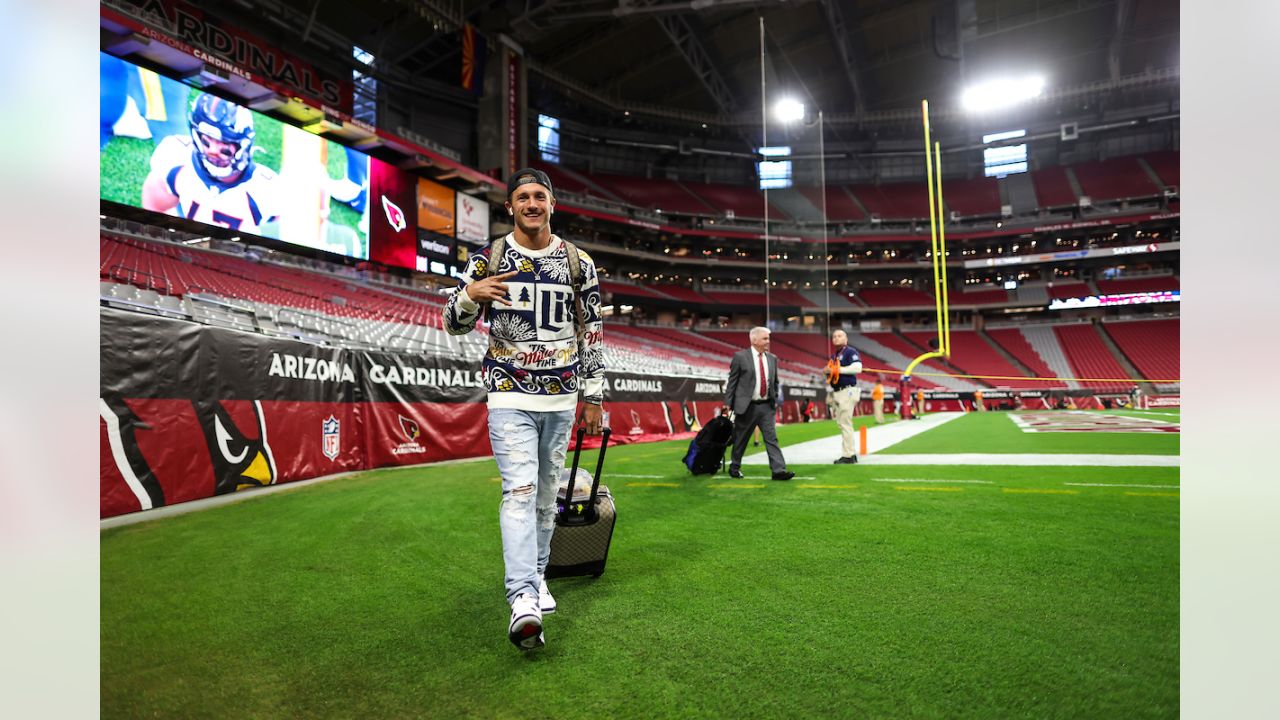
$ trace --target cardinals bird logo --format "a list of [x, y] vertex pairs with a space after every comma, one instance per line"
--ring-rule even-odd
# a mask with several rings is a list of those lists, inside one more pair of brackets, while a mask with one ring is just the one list
[[210, 403], [200, 402], [194, 403], [208, 445], [214, 473], [215, 485], [215, 494], [225, 494], [250, 488], [274, 484], [277, 478], [276, 466], [267, 439], [265, 422], [260, 404], [255, 401], [252, 405], [252, 413], [257, 437], [253, 437], [238, 426], [222, 403], [215, 401]]
[[420, 435], [420, 426], [413, 420], [398, 414], [399, 423], [402, 432], [409, 441], [416, 441]]
[[407, 220], [401, 208], [391, 201], [383, 194], [381, 198], [382, 205], [388, 222], [395, 231], [399, 232], [403, 230], [407, 227]]
[[163, 506], [171, 502], [231, 493], [277, 483], [279, 472], [268, 440], [266, 419], [260, 401], [172, 400], [150, 403], [138, 401], [136, 409], [118, 397], [106, 396], [99, 399], [104, 435], [114, 467], [103, 469], [104, 484], [114, 474], [126, 487], [104, 492], [104, 514], [111, 515]]

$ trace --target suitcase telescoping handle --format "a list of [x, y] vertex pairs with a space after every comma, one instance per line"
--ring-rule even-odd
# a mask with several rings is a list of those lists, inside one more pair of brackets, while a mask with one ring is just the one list
[[582, 444], [586, 431], [585, 427], [579, 427], [576, 436], [576, 441], [573, 454], [571, 470], [569, 477], [564, 500], [566, 508], [571, 503], [576, 477], [576, 473], [579, 463]]
[[[596, 471], [593, 481], [591, 494], [583, 510], [575, 514], [583, 520], [589, 520], [595, 517], [595, 501], [597, 496], [605, 453], [611, 433], [611, 429], [607, 427], [603, 429], [600, 451], [597, 461]], [[576, 440], [571, 470], [562, 508], [562, 515], [565, 520], [569, 520], [570, 510], [573, 506], [572, 498], [582, 444], [586, 431], [585, 427], [580, 427], [577, 432]]]
[[602, 433], [602, 438], [598, 456], [596, 469], [594, 474], [592, 488], [589, 502], [594, 506], [601, 480], [602, 469], [606, 451], [611, 433], [610, 428], [604, 427]]

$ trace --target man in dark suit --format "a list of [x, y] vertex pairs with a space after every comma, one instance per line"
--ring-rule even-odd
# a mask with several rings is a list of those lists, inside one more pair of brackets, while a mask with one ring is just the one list
[[773, 479], [783, 481], [793, 479], [794, 473], [786, 469], [785, 461], [778, 445], [775, 426], [778, 392], [778, 361], [776, 356], [768, 352], [770, 344], [770, 331], [762, 326], [750, 330], [751, 348], [740, 351], [733, 355], [725, 391], [725, 402], [735, 413], [732, 454], [729, 473], [731, 477], [741, 478], [740, 465], [747, 443], [755, 428], [759, 426], [765, 444]]

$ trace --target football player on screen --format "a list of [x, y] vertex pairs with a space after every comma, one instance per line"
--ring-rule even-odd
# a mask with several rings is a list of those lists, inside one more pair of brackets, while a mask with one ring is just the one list
[[278, 176], [274, 171], [252, 161], [254, 131], [252, 113], [247, 109], [213, 95], [202, 93], [195, 98], [189, 114], [189, 137], [173, 134], [159, 143], [150, 160], [150, 172], [142, 187], [142, 208], [256, 234], [265, 234], [260, 227], [277, 219], [279, 200]]

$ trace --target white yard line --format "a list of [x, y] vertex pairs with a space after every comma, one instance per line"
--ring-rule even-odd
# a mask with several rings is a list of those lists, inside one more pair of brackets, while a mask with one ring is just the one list
[[[884, 426], [868, 426], [868, 453], [877, 453], [900, 442], [942, 425], [966, 414], [961, 412], [938, 412], [929, 414], [920, 420], [898, 421]], [[837, 435], [784, 447], [783, 454], [789, 464], [830, 464], [842, 454], [841, 437]], [[763, 451], [744, 457], [742, 465], [764, 465], [768, 463], [767, 454]], [[859, 456], [860, 463], [868, 456]], [[858, 440], [855, 435], [855, 449]]]
[[896, 478], [873, 478], [872, 482], [893, 483], [933, 483], [956, 484], [994, 484], [993, 481], [979, 480], [971, 480], [957, 479], [953, 480], [945, 479]]
[[1068, 486], [1095, 487], [1141, 488], [1166, 489], [1180, 489], [1180, 485], [1163, 485], [1141, 484], [1126, 484], [1090, 483], [1072, 483], [1068, 482], [1063, 484]]
[[[919, 421], [900, 421], [884, 426], [872, 426], [868, 428], [868, 455], [858, 455], [858, 464], [873, 465], [931, 465], [1016, 466], [1098, 466], [1121, 467], [1180, 467], [1180, 456], [1156, 455], [1074, 454], [1005, 454], [1001, 453], [919, 454], [889, 455], [880, 452], [885, 449], [965, 415], [959, 412], [930, 413]], [[841, 439], [839, 435], [801, 443], [783, 448], [783, 452], [788, 464], [829, 464], [841, 454]], [[767, 465], [767, 453], [759, 452], [743, 458], [743, 465]]]
[[[772, 480], [771, 475], [759, 475], [749, 474], [744, 472], [742, 480]], [[818, 479], [814, 476], [801, 476], [797, 475], [791, 479], [798, 480], [813, 480]], [[727, 472], [708, 477], [721, 478], [729, 478]]]
[[966, 454], [875, 455], [859, 458], [859, 464], [888, 465], [963, 465], [986, 466], [1095, 466], [1118, 467], [1180, 467], [1179, 455], [1149, 455], [1013, 454]]

